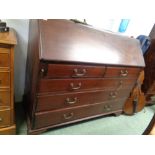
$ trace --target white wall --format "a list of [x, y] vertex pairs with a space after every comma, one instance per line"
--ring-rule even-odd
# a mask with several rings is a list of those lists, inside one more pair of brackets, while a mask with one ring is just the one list
[[17, 36], [17, 45], [15, 49], [15, 75], [14, 79], [15, 83], [15, 101], [18, 102], [22, 101], [22, 97], [24, 92], [25, 82], [25, 70], [27, 54], [28, 35], [29, 25], [29, 20], [25, 19], [6, 19], [1, 21], [6, 21], [8, 26], [14, 28], [16, 32]]

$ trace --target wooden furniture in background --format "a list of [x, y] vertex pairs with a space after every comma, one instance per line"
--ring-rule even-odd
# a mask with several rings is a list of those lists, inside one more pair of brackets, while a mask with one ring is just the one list
[[151, 44], [149, 48], [145, 54], [144, 55], [145, 62], [146, 66], [144, 70], [145, 71], [145, 75], [144, 82], [142, 88], [143, 92], [144, 91], [146, 98], [146, 104], [155, 104], [155, 25], [154, 25], [149, 35], [149, 36], [151, 40]]
[[60, 126], [92, 118], [110, 114], [121, 114], [123, 109], [124, 104], [135, 84], [140, 73], [145, 65], [139, 43], [136, 39], [125, 37], [114, 33], [101, 31], [88, 26], [78, 24], [68, 20], [30, 20], [29, 41], [26, 75], [25, 94], [24, 99], [26, 103], [28, 116], [28, 134], [37, 134], [51, 128]]
[[123, 112], [128, 115], [132, 115], [142, 110], [146, 104], [145, 96], [141, 89], [141, 85], [143, 84], [144, 78], [144, 71], [141, 71], [136, 83], [132, 91], [131, 92], [129, 97], [125, 103], [123, 108]]
[[12, 29], [8, 32], [0, 32], [0, 134], [13, 134], [17, 133], [15, 131], [16, 128], [14, 118], [14, 47], [17, 42], [16, 41], [16, 37], [14, 32]]

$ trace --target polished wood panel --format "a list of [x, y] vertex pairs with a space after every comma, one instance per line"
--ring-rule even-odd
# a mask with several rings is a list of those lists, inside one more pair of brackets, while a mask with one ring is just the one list
[[115, 101], [119, 99], [120, 98], [124, 98], [125, 96], [129, 96], [130, 92], [130, 90], [128, 89], [124, 89], [117, 91], [113, 90], [109, 91], [95, 91], [83, 92], [79, 92], [60, 94], [51, 94], [38, 96], [36, 110], [37, 112], [42, 111], [59, 109], [63, 108], [67, 108], [77, 106], [85, 105], [89, 104], [102, 103], [107, 101], [107, 100], [111, 101]]
[[10, 72], [8, 71], [0, 71], [0, 88], [10, 88]]
[[[122, 36], [111, 32], [106, 31], [102, 31], [95, 29], [92, 27], [85, 26], [81, 24], [77, 24], [71, 21], [65, 20], [39, 20], [41, 41], [40, 58], [44, 60], [57, 61], [77, 62], [107, 64], [111, 64], [135, 66], [144, 66], [144, 61], [142, 57], [142, 54], [139, 42], [136, 39]], [[135, 52], [139, 50], [141, 52]]]
[[101, 78], [95, 79], [96, 78], [88, 79], [82, 78], [80, 79], [62, 79], [64, 80], [58, 79], [52, 79], [54, 80], [48, 79], [41, 79], [39, 83], [38, 89], [38, 93], [56, 92], [61, 92], [72, 91], [70, 92], [77, 91], [88, 90], [97, 89], [101, 89], [105, 90], [112, 89], [116, 90], [122, 88], [127, 88], [131, 89], [135, 83], [135, 80], [133, 79], [111, 79], [109, 78], [105, 79]]
[[8, 107], [10, 106], [10, 91], [8, 90], [0, 90], [0, 109], [1, 107], [1, 106]]
[[42, 64], [41, 67], [41, 74], [42, 74], [44, 78], [70, 78], [75, 77], [73, 78], [90, 77], [103, 77], [105, 73], [105, 66], [95, 66], [83, 65], [71, 64], [73, 65], [65, 64], [47, 64], [47, 67], [46, 64]]
[[69, 109], [57, 110], [48, 112], [40, 113], [36, 113], [35, 116], [35, 122], [34, 127], [35, 129], [48, 126], [49, 125], [54, 125], [60, 123], [76, 120], [87, 117], [100, 114], [106, 114], [111, 112], [112, 111], [117, 111], [121, 110], [124, 102], [123, 103], [123, 99], [122, 101], [118, 101], [116, 105], [116, 102], [114, 105], [112, 102], [108, 102], [100, 104], [95, 104], [78, 107], [76, 107]]
[[9, 117], [11, 117], [10, 110], [0, 110], [0, 127], [5, 127], [9, 126], [11, 122], [11, 118]]

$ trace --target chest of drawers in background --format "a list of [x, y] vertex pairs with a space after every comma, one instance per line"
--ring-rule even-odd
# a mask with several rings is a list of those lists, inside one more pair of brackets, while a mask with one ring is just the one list
[[14, 134], [16, 133], [15, 130], [16, 129], [14, 121], [14, 46], [16, 43], [16, 39], [14, 31], [11, 28], [10, 32], [0, 32], [0, 133], [1, 135], [6, 134]]
[[29, 45], [26, 76], [25, 99], [27, 107], [28, 119], [28, 134], [36, 134], [47, 130], [48, 129], [88, 119], [110, 114], [115, 114], [117, 115], [122, 113], [123, 106], [136, 82], [140, 72], [144, 66], [144, 62], [138, 41], [112, 33], [101, 31], [66, 20], [30, 20]]
[[144, 91], [146, 98], [146, 104], [151, 104], [149, 105], [155, 104], [155, 25], [153, 25], [153, 27], [149, 35], [150, 39], [151, 39], [151, 43], [150, 46], [147, 51], [144, 55], [145, 65], [146, 63], [145, 71], [145, 75], [144, 82], [142, 88], [143, 92]]

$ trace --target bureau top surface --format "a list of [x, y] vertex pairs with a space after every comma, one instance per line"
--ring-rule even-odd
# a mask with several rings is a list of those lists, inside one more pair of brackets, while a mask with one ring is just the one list
[[13, 45], [17, 44], [16, 35], [13, 29], [9, 29], [11, 30], [8, 32], [0, 32], [0, 43], [5, 44], [9, 44]]
[[107, 31], [103, 31], [92, 28], [94, 27], [87, 26], [80, 24], [74, 23], [73, 21], [56, 19], [54, 20], [39, 20], [39, 29], [40, 35], [39, 33], [40, 39], [39, 37], [40, 43], [40, 59], [45, 60], [53, 61], [76, 62], [88, 63], [103, 64], [119, 65], [130, 66], [138, 66], [142, 67], [145, 65], [144, 62], [143, 57], [140, 46], [138, 40]]

